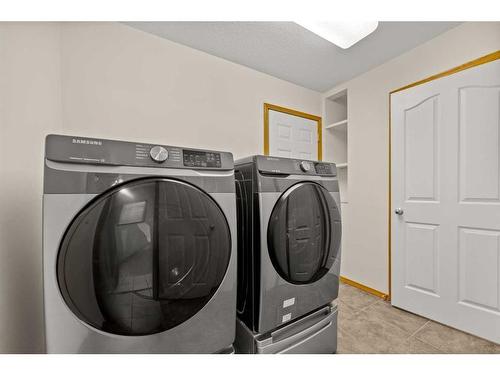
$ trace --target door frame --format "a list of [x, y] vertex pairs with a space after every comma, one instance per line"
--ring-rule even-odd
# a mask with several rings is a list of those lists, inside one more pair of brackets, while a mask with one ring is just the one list
[[388, 204], [388, 300], [391, 301], [392, 291], [391, 287], [392, 281], [392, 160], [392, 147], [391, 140], [392, 136], [391, 115], [391, 95], [398, 92], [441, 78], [484, 64], [500, 59], [500, 50], [488, 54], [455, 67], [420, 80], [409, 84], [389, 92], [388, 98], [389, 100], [389, 139], [389, 173]]
[[283, 113], [315, 121], [317, 122], [317, 133], [318, 137], [317, 146], [317, 150], [318, 160], [322, 161], [322, 117], [314, 115], [292, 109], [268, 103], [264, 103], [263, 110], [264, 108], [264, 155], [269, 155], [269, 111], [272, 110]]

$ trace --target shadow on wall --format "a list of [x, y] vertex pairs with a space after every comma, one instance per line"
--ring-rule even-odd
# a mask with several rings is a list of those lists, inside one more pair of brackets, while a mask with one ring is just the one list
[[0, 317], [2, 330], [0, 334], [0, 353], [39, 353], [44, 352], [43, 305], [42, 274], [41, 263], [42, 259], [41, 238], [41, 191], [32, 187], [24, 195], [22, 191], [8, 191], [28, 181], [18, 181], [2, 189], [5, 197], [18, 197], [4, 202], [1, 212], [2, 218], [0, 225], [0, 241], [2, 256], [2, 263], [0, 267]]

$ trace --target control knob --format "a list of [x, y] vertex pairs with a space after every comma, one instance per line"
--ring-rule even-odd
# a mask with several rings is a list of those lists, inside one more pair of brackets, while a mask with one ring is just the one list
[[306, 172], [310, 171], [311, 167], [311, 164], [309, 162], [305, 161], [301, 161], [300, 164], [300, 169], [305, 172]]
[[150, 157], [155, 161], [159, 163], [161, 163], [168, 159], [168, 150], [161, 146], [155, 146], [150, 149]]

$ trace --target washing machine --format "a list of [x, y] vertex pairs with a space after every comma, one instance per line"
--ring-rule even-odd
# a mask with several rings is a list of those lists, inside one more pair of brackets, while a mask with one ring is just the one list
[[323, 162], [257, 155], [236, 161], [235, 166], [238, 223], [238, 288], [237, 305], [238, 313], [236, 345], [240, 352], [263, 353], [288, 352], [294, 353], [311, 352], [336, 352], [337, 312], [335, 301], [338, 296], [342, 229], [339, 188], [335, 164]]
[[231, 352], [235, 334], [234, 322], [236, 303], [236, 217], [233, 157], [231, 153], [93, 138], [50, 135], [46, 138], [43, 205], [43, 260], [45, 340], [47, 353], [202, 353]]

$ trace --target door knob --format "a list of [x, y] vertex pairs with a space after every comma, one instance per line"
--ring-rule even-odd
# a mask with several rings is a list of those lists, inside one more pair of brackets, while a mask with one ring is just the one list
[[404, 213], [404, 210], [401, 208], [396, 208], [394, 212], [396, 213], [394, 214], [401, 215]]

